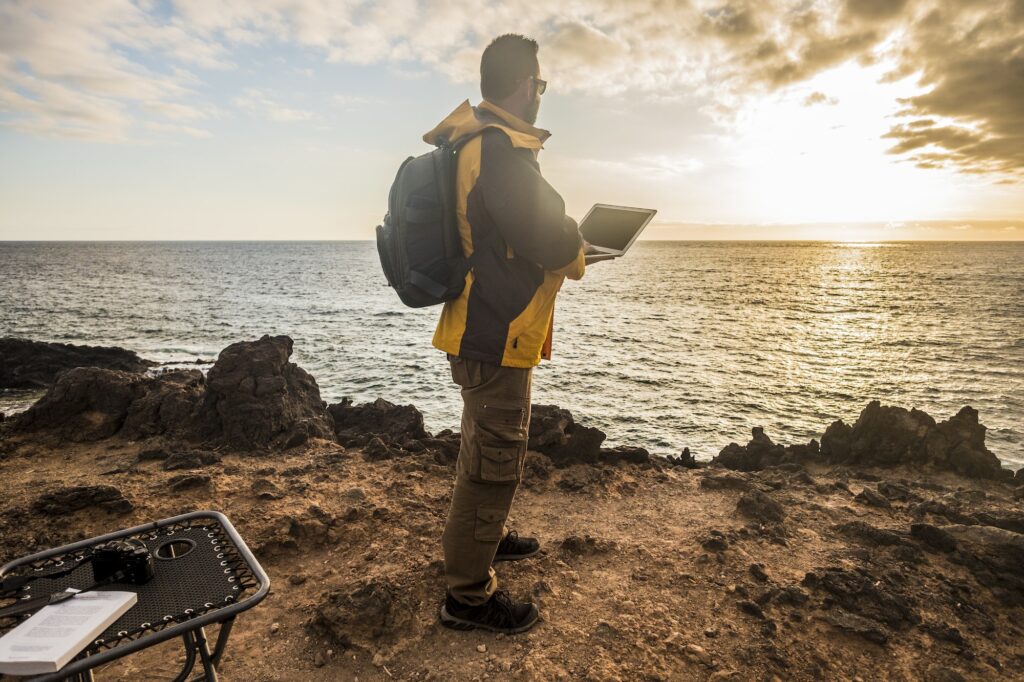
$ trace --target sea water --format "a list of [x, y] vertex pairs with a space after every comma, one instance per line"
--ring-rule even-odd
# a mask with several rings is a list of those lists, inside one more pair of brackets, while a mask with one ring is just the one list
[[[640, 242], [622, 259], [590, 266], [583, 281], [566, 281], [555, 310], [552, 362], [544, 362], [535, 374], [533, 401], [568, 407], [578, 420], [608, 433], [607, 445], [638, 445], [662, 455], [686, 448], [707, 460], [731, 441], [746, 443], [752, 426], [762, 426], [777, 443], [806, 442], [839, 417], [851, 424], [869, 400], [922, 409], [941, 421], [968, 404], [979, 410], [990, 448], [1010, 468], [1024, 466], [1024, 243], [943, 243], [720, 242]], [[295, 340], [293, 360], [312, 374], [327, 401], [384, 399], [419, 406], [431, 430], [458, 427], [461, 402], [443, 354], [429, 345], [439, 309], [405, 309], [385, 283], [372, 242], [0, 243], [0, 336], [126, 347], [151, 360], [176, 363], [213, 358], [227, 344], [268, 334], [287, 334]], [[0, 412], [22, 409], [39, 395], [8, 392], [0, 395]]]

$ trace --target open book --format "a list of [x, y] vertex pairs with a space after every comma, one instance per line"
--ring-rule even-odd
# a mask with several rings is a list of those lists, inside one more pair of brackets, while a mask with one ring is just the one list
[[135, 592], [113, 591], [93, 591], [82, 593], [62, 602], [45, 606], [0, 639], [0, 673], [15, 675], [34, 675], [59, 671], [112, 623], [135, 604], [138, 598]]

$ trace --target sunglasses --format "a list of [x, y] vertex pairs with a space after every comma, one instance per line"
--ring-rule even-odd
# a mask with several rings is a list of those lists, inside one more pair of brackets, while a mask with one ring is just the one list
[[535, 84], [539, 95], [543, 95], [545, 93], [547, 85], [547, 81], [531, 76], [531, 77]]

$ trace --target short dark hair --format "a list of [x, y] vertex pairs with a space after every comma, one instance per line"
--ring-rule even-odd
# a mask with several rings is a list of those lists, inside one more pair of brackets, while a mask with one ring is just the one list
[[536, 41], [523, 35], [510, 33], [502, 35], [494, 39], [483, 52], [480, 65], [481, 83], [481, 93], [485, 99], [500, 100], [512, 94], [524, 78], [536, 75], [539, 70], [539, 63], [537, 55], [539, 47]]

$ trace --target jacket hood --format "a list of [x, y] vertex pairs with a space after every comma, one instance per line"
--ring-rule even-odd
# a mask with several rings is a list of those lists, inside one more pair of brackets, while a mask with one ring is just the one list
[[547, 131], [533, 126], [495, 105], [485, 100], [477, 107], [471, 106], [469, 100], [465, 100], [439, 123], [435, 128], [423, 135], [423, 140], [429, 144], [435, 145], [441, 137], [453, 142], [463, 137], [476, 134], [487, 128], [496, 128], [501, 130], [508, 136], [514, 147], [518, 147], [537, 150], [543, 148], [543, 143], [551, 134]]

